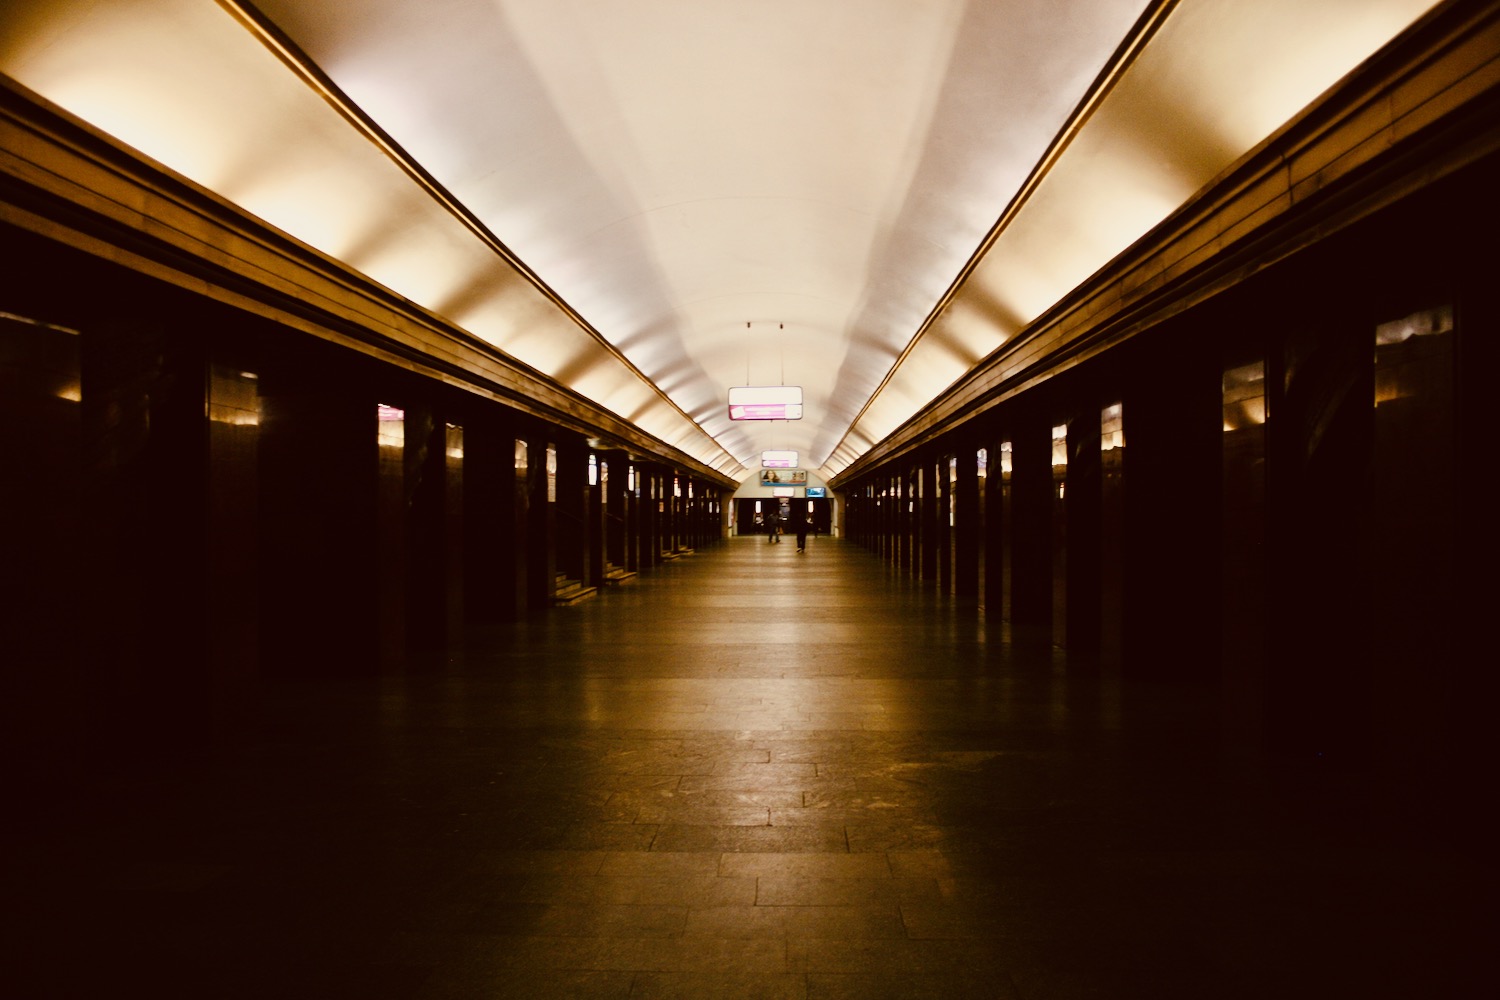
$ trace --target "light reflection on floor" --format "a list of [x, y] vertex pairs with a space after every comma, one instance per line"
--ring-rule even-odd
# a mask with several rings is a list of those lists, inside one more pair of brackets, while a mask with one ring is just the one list
[[806, 555], [745, 539], [690, 556], [573, 608], [469, 637], [464, 654], [377, 679], [292, 682], [275, 688], [251, 746], [191, 785], [141, 794], [106, 823], [59, 838], [7, 866], [9, 881], [37, 919], [8, 946], [41, 995], [79, 996], [144, 982], [157, 997], [973, 997], [978, 998], [1366, 996], [1442, 995], [1461, 865], [1443, 851], [1385, 834], [1368, 800], [1354, 794], [1337, 805], [1230, 778], [1220, 761], [1212, 699], [1129, 684], [1047, 649], [1018, 649], [967, 606], [944, 600], [853, 546], [817, 538]]

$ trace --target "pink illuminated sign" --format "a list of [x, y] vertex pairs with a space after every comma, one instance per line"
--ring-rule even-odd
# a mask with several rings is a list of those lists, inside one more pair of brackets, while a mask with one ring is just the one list
[[730, 420], [779, 420], [802, 419], [802, 408], [800, 404], [752, 404], [740, 405], [730, 404], [729, 409]]
[[801, 419], [803, 415], [801, 386], [738, 386], [729, 388], [728, 403], [729, 416], [731, 420], [792, 420]]

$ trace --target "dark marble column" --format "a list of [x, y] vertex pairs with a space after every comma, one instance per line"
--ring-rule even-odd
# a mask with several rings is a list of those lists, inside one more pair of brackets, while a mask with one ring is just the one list
[[1373, 422], [1372, 335], [1364, 322], [1331, 314], [1333, 303], [1324, 303], [1330, 315], [1305, 315], [1282, 342], [1272, 383], [1281, 391], [1270, 398], [1268, 480], [1271, 549], [1268, 553], [1270, 646], [1268, 650], [1267, 719], [1277, 751], [1305, 757], [1349, 760], [1363, 752], [1369, 738], [1368, 685], [1364, 678], [1371, 653], [1367, 613], [1367, 523]]
[[917, 468], [907, 466], [899, 475], [896, 513], [898, 525], [899, 564], [906, 575], [917, 577], [920, 573], [920, 542], [919, 477]]
[[1075, 418], [1069, 421], [1067, 435], [1068, 465], [1065, 515], [1067, 527], [1066, 574], [1066, 644], [1070, 650], [1089, 655], [1096, 654], [1100, 647], [1102, 512], [1101, 410], [1091, 392], [1076, 402]]
[[591, 574], [591, 550], [595, 539], [589, 515], [588, 450], [583, 438], [560, 432], [556, 437], [557, 462], [555, 511], [556, 525], [555, 545], [557, 552], [557, 572], [588, 587], [596, 584]]
[[[1447, 615], [1452, 628], [1446, 644], [1437, 646], [1435, 655], [1446, 655], [1451, 650], [1479, 649], [1493, 640], [1489, 628], [1494, 588], [1486, 584], [1500, 558], [1500, 518], [1494, 517], [1493, 465], [1488, 456], [1497, 450], [1493, 434], [1496, 373], [1500, 371], [1500, 297], [1489, 255], [1471, 253], [1472, 240], [1457, 240], [1451, 248], [1456, 262], [1438, 261], [1451, 274], [1458, 290], [1456, 306], [1459, 337], [1457, 356], [1453, 580], [1454, 602]], [[1467, 830], [1466, 843], [1488, 847], [1487, 808], [1483, 799], [1462, 793], [1489, 780], [1493, 738], [1492, 708], [1499, 686], [1493, 672], [1476, 672], [1464, 658], [1453, 656], [1441, 682], [1443, 739], [1438, 744], [1463, 764], [1451, 774], [1452, 801], [1463, 803], [1453, 828]], [[1481, 196], [1465, 203], [1463, 217], [1476, 240], [1500, 229], [1500, 201], [1491, 178], [1482, 171], [1476, 180]], [[1411, 246], [1425, 252], [1428, 243], [1414, 240]]]
[[637, 465], [637, 480], [639, 489], [640, 533], [640, 560], [642, 569], [651, 569], [661, 562], [661, 527], [664, 516], [664, 500], [661, 495], [661, 477], [659, 468], [653, 463], [640, 461]]
[[209, 648], [209, 596], [204, 585], [207, 548], [208, 373], [206, 339], [177, 327], [162, 304], [124, 301], [119, 308], [164, 313], [160, 318], [102, 321], [83, 330], [80, 359], [82, 455], [81, 616], [84, 627], [82, 651], [91, 676], [80, 707], [98, 713], [89, 722], [90, 735], [112, 764], [140, 758], [170, 765], [214, 741], [218, 679], [204, 655]]
[[1126, 445], [1128, 424], [1122, 404], [1115, 402], [1104, 407], [1101, 417], [1099, 574], [1100, 578], [1100, 661], [1108, 668], [1118, 668], [1122, 663], [1124, 634], [1125, 568], [1125, 497], [1128, 453]]
[[629, 498], [630, 460], [626, 451], [610, 450], [600, 455], [603, 516], [605, 540], [605, 561], [613, 567], [628, 568], [631, 561], [627, 553], [629, 538]]
[[983, 598], [986, 619], [992, 621], [1009, 620], [1011, 615], [1011, 562], [1013, 547], [1010, 542], [1012, 515], [1011, 505], [1012, 443], [997, 431], [991, 431], [986, 438], [986, 474], [984, 492], [984, 519]]
[[[1436, 292], [1419, 309], [1391, 308], [1374, 328], [1373, 465], [1370, 487], [1370, 602], [1372, 717], [1381, 720], [1401, 719], [1400, 726], [1380, 726], [1372, 735], [1383, 762], [1407, 766], [1442, 767], [1457, 744], [1444, 730], [1455, 709], [1454, 662], [1466, 655], [1454, 640], [1467, 626], [1454, 611], [1460, 599], [1455, 568], [1462, 531], [1457, 510], [1460, 469], [1457, 376], [1458, 348], [1470, 338], [1457, 328], [1457, 314], [1451, 299]], [[1412, 666], [1421, 663], [1435, 664], [1438, 673], [1413, 684]], [[1480, 329], [1473, 336], [1493, 336], [1494, 329]]]
[[687, 492], [687, 478], [674, 469], [667, 477], [668, 505], [672, 513], [670, 551], [680, 552], [691, 547], [690, 540], [690, 510]]
[[1056, 646], [1065, 647], [1068, 641], [1069, 606], [1068, 600], [1070, 539], [1069, 534], [1071, 527], [1067, 497], [1070, 475], [1069, 424], [1065, 421], [1051, 426], [1051, 492], [1050, 499], [1051, 639]]
[[1011, 528], [1008, 537], [1011, 556], [1011, 620], [1018, 630], [1026, 630], [1025, 638], [1034, 639], [1050, 635], [1053, 589], [1052, 575], [1054, 542], [1052, 520], [1056, 504], [1049, 422], [1033, 416], [1015, 421], [1012, 427]]
[[[457, 554], [453, 536], [461, 523], [461, 509], [455, 509], [455, 492], [452, 480], [457, 479], [460, 492], [463, 460], [461, 427], [450, 425], [444, 414], [426, 405], [407, 409], [404, 460], [407, 527], [407, 557], [406, 596], [409, 649], [430, 651], [445, 649], [452, 636], [453, 608], [460, 605], [461, 593], [455, 593], [453, 563]], [[450, 456], [450, 437], [454, 446]]]
[[679, 494], [681, 490], [679, 475], [675, 470], [668, 468], [663, 470], [661, 481], [662, 512], [661, 525], [661, 550], [664, 555], [678, 552], [683, 547], [680, 535], [682, 523], [681, 507], [683, 502]]
[[900, 511], [901, 499], [897, 495], [900, 485], [900, 479], [884, 471], [879, 480], [880, 493], [877, 497], [880, 507], [880, 555], [885, 556], [885, 561], [892, 565], [900, 565], [901, 557], [900, 536]]
[[551, 443], [550, 428], [528, 420], [524, 434], [527, 456], [527, 466], [524, 479], [525, 501], [526, 589], [528, 614], [535, 614], [548, 608], [556, 586], [555, 510], [557, 457]]
[[916, 501], [914, 532], [916, 544], [916, 574], [925, 581], [934, 581], [938, 580], [939, 551], [941, 544], [939, 525], [941, 502], [939, 483], [940, 466], [938, 456], [927, 455], [919, 463], [915, 471]]
[[644, 527], [641, 496], [642, 492], [642, 475], [639, 462], [632, 456], [626, 468], [626, 477], [624, 513], [626, 534], [625, 539], [625, 566], [628, 571], [637, 572], [643, 567], [642, 546]]
[[377, 665], [377, 612], [381, 604], [377, 581], [379, 422], [375, 394], [354, 371], [327, 374], [299, 355], [274, 358], [261, 374], [262, 412], [260, 460], [260, 592], [262, 664], [272, 674], [362, 673]]
[[607, 559], [608, 533], [606, 494], [608, 488], [607, 477], [608, 471], [603, 454], [590, 450], [586, 457], [586, 493], [585, 516], [588, 532], [586, 561], [589, 586], [604, 586]]
[[1268, 391], [1264, 348], [1254, 344], [1232, 354], [1222, 377], [1222, 601], [1221, 656], [1226, 734], [1235, 745], [1251, 748], [1260, 742], [1264, 721], [1267, 622], [1266, 617], [1266, 517]]
[[228, 734], [238, 721], [237, 715], [260, 669], [258, 532], [259, 456], [261, 411], [259, 375], [244, 365], [217, 363], [210, 365], [208, 384], [208, 449], [206, 479], [206, 607], [209, 670], [214, 677], [213, 706], [216, 728]]
[[[961, 442], [954, 442], [953, 451], [942, 463], [942, 475], [940, 483], [942, 495], [942, 515], [940, 520], [942, 531], [942, 548], [938, 554], [938, 573], [942, 580], [942, 593], [957, 595], [959, 588], [957, 581], [957, 549], [959, 542], [959, 467], [963, 460], [962, 452], [967, 446]], [[974, 465], [974, 454], [969, 454], [969, 466]]]
[[422, 450], [409, 447], [408, 426], [419, 444], [430, 430], [430, 414], [414, 406], [407, 393], [381, 386], [378, 410], [378, 454], [376, 496], [376, 525], [374, 538], [377, 650], [380, 664], [391, 668], [405, 660], [409, 635], [408, 606], [408, 582], [410, 535], [407, 478], [408, 455]]
[[84, 634], [80, 600], [84, 587], [80, 548], [81, 420], [80, 336], [72, 330], [0, 315], [0, 455], [4, 456], [8, 486], [0, 492], [0, 517], [8, 527], [0, 532], [0, 623], [10, 695], [0, 704], [0, 744], [11, 771], [10, 785], [22, 811], [28, 801], [56, 796], [52, 782], [78, 782], [87, 775], [90, 712], [80, 712], [80, 695], [87, 690], [80, 637]]
[[516, 424], [499, 406], [482, 406], [470, 413], [464, 428], [464, 474], [462, 479], [465, 532], [464, 584], [466, 619], [473, 624], [490, 624], [516, 620], [525, 613], [525, 574], [526, 470], [522, 456], [524, 442], [518, 441]]
[[1222, 369], [1217, 346], [1196, 327], [1163, 331], [1128, 361], [1121, 407], [1129, 422], [1129, 482], [1125, 494], [1125, 670], [1132, 676], [1205, 684], [1218, 683], [1220, 553], [1219, 549], [1222, 431]]

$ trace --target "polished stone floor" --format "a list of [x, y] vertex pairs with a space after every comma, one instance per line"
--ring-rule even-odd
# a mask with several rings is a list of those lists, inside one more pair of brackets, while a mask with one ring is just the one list
[[744, 538], [681, 559], [584, 604], [467, 639], [465, 655], [377, 678], [286, 682], [271, 687], [243, 746], [185, 778], [124, 781], [90, 823], [36, 839], [4, 859], [11, 916], [5, 963], [17, 997], [370, 998], [999, 998], [1430, 997], [1480, 995], [1460, 962], [1467, 863], [1355, 779], [1247, 773], [1221, 754], [1212, 693], [1151, 689], [1022, 645], [850, 544], [815, 537], [806, 554]]

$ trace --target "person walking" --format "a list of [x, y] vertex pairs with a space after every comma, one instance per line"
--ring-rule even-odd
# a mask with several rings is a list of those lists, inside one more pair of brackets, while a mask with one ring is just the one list
[[779, 513], [774, 507], [765, 515], [765, 523], [767, 528], [768, 538], [768, 543], [775, 543], [779, 541], [780, 525], [780, 520]]
[[813, 527], [810, 516], [805, 516], [798, 520], [795, 528], [797, 543], [797, 552], [800, 554], [805, 553], [807, 534], [809, 530]]

